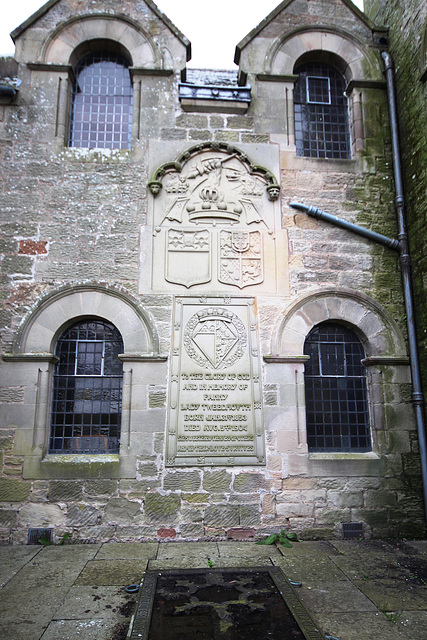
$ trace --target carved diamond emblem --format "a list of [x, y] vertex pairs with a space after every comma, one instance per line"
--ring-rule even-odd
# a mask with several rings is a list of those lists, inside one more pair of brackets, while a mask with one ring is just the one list
[[[215, 369], [224, 360], [231, 350], [238, 343], [238, 337], [236, 329], [232, 325], [228, 327], [224, 320], [211, 320], [207, 319], [202, 324], [199, 331], [193, 336], [192, 341], [206, 357]], [[228, 320], [228, 323], [232, 322]]]
[[186, 326], [184, 336], [184, 345], [189, 357], [203, 367], [221, 369], [229, 367], [235, 362], [242, 357], [247, 343], [247, 337], [245, 328], [239, 317], [228, 310], [220, 308], [210, 308], [192, 316]]

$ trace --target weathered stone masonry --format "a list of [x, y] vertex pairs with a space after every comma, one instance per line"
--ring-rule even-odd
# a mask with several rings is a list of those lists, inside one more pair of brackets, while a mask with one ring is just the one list
[[[236, 47], [240, 73], [187, 71], [186, 82], [239, 87], [237, 79], [251, 87], [251, 101], [245, 113], [231, 101], [226, 110], [211, 99], [183, 110], [178, 93], [190, 43], [151, 2], [51, 0], [40, 14], [15, 30], [16, 59], [2, 61], [2, 76], [21, 79], [16, 96], [0, 105], [1, 319], [0, 534], [4, 543], [26, 543], [29, 527], [51, 527], [57, 540], [67, 531], [77, 541], [220, 537], [237, 528], [256, 536], [289, 527], [308, 537], [341, 536], [343, 522], [363, 522], [365, 535], [420, 535], [424, 532], [416, 432], [413, 419], [401, 284], [397, 256], [391, 251], [290, 209], [290, 201], [304, 202], [391, 237], [396, 235], [386, 98], [376, 33], [383, 33], [346, 0], [287, 0]], [[57, 339], [68, 325], [86, 317], [103, 318], [117, 327], [124, 341], [120, 454], [49, 454], [48, 449], [52, 380]], [[304, 386], [304, 342], [311, 329], [326, 320], [351, 327], [362, 341], [366, 356], [372, 452], [310, 452], [307, 447]], [[130, 150], [68, 148], [69, 89], [78, 52], [92, 39], [118, 43], [130, 55], [133, 87], [132, 139]], [[263, 430], [254, 419], [256, 441], [260, 444], [257, 463], [204, 461], [182, 464], [165, 459], [173, 440], [174, 399], [178, 376], [203, 371], [204, 379], [188, 380], [196, 386], [194, 404], [205, 402], [204, 424], [222, 424], [205, 415], [226, 415], [225, 403], [250, 404], [247, 415], [261, 411]], [[293, 112], [294, 69], [308, 54], [338, 66], [348, 82], [351, 160], [296, 157]], [[229, 362], [193, 361], [179, 311], [192, 303], [203, 312], [210, 306], [239, 334], [242, 353], [251, 339], [251, 354]], [[194, 195], [194, 210], [181, 209], [174, 185], [196, 184], [198, 167], [214, 161], [227, 208], [216, 208], [210, 219]], [[253, 251], [264, 274], [233, 282], [221, 272], [229, 236], [235, 229], [262, 244], [264, 253]], [[232, 391], [216, 390], [210, 372], [254, 377], [252, 401], [221, 398]], [[196, 228], [210, 246], [209, 263], [202, 257], [195, 275], [171, 248], [184, 236], [184, 253]], [[178, 433], [192, 412], [182, 410], [176, 419]], [[280, 185], [280, 198], [270, 198], [267, 186]], [[149, 186], [154, 176], [161, 187], [157, 195]], [[240, 423], [250, 423], [241, 410]]]

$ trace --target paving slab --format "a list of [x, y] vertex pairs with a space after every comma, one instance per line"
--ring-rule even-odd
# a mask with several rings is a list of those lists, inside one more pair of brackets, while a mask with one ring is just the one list
[[98, 586], [117, 585], [126, 585], [140, 582], [147, 566], [148, 560], [95, 560], [88, 562], [81, 573], [75, 581], [75, 585], [94, 585]]
[[260, 558], [279, 556], [281, 551], [274, 545], [258, 545], [253, 542], [218, 542], [218, 547], [219, 555], [224, 558], [229, 557], [236, 557], [249, 559], [256, 563], [257, 559]]
[[321, 582], [343, 581], [347, 580], [346, 575], [334, 564], [333, 560], [325, 556], [316, 556], [309, 555], [305, 556], [284, 556], [271, 558], [275, 566], [279, 566], [288, 578], [293, 580], [302, 582], [308, 586], [312, 587]]
[[249, 558], [229, 557], [224, 557], [212, 556], [210, 559], [212, 563], [208, 563], [208, 559], [200, 558], [195, 558], [190, 560], [187, 558], [181, 558], [161, 560], [151, 560], [148, 564], [148, 569], [153, 570], [188, 568], [228, 568], [267, 566], [272, 566], [272, 560], [268, 557], [264, 557], [253, 559]]
[[318, 612], [315, 616], [316, 621], [325, 634], [329, 634], [342, 640], [422, 640], [426, 639], [427, 617], [427, 612], [405, 612], [394, 622], [386, 618], [382, 612], [360, 612], [333, 614], [326, 612]]
[[9, 580], [18, 573], [19, 570], [36, 555], [41, 551], [40, 547], [23, 546], [19, 547], [8, 546], [6, 547], [0, 547], [0, 588], [6, 585]]
[[289, 548], [279, 544], [277, 548], [280, 553], [286, 557], [291, 556], [322, 556], [332, 556], [339, 555], [339, 551], [328, 541], [297, 541], [291, 543], [293, 547]]
[[355, 580], [354, 583], [380, 610], [392, 611], [401, 610], [423, 610], [427, 608], [427, 587], [409, 582], [388, 578], [383, 579], [360, 581]]
[[62, 603], [66, 593], [63, 588], [48, 587], [42, 584], [16, 591], [12, 589], [8, 590], [2, 589], [1, 596], [0, 638], [7, 640], [39, 640], [52, 619], [57, 609]]
[[44, 561], [38, 555], [22, 568], [17, 573], [2, 589], [2, 593], [6, 594], [10, 592], [15, 593], [17, 598], [21, 594], [33, 589], [42, 590], [46, 588], [60, 588], [63, 590], [70, 588], [78, 577], [84, 565], [75, 561], [70, 558], [68, 562], [58, 561]]
[[64, 599], [63, 604], [56, 611], [53, 617], [54, 620], [91, 619], [112, 619], [119, 622], [121, 618], [127, 619], [131, 617], [136, 600], [136, 595], [130, 594], [126, 592], [124, 586], [74, 586], [69, 591]]
[[91, 620], [71, 620], [52, 621], [43, 635], [43, 640], [125, 640], [128, 626], [128, 623], [117, 623], [110, 619], [95, 619]]
[[198, 560], [207, 560], [208, 557], [214, 556], [218, 556], [218, 547], [216, 542], [203, 542], [199, 543], [195, 542], [181, 543], [175, 543], [171, 542], [167, 543], [159, 544], [157, 555], [158, 560], [182, 559], [185, 558], [190, 562]]
[[423, 554], [427, 555], [427, 543], [426, 539], [421, 541], [413, 541], [407, 542], [407, 544]]
[[334, 557], [333, 560], [334, 564], [351, 580], [358, 580], [381, 579], [386, 577], [390, 577], [399, 580], [403, 580], [407, 577], [409, 572], [399, 564], [397, 556], [391, 556], [388, 554], [366, 551], [365, 553], [353, 552], [350, 551]]
[[157, 557], [159, 543], [118, 543], [110, 542], [102, 545], [102, 548], [97, 552], [96, 557], [97, 560], [104, 559], [142, 559], [146, 560]]
[[373, 611], [377, 612], [378, 610], [371, 600], [354, 585], [350, 581], [340, 582], [322, 582], [320, 585], [311, 587], [303, 585], [299, 590], [298, 594], [303, 604], [309, 611], [314, 613], [326, 611], [333, 612], [349, 612], [353, 611], [366, 612]]

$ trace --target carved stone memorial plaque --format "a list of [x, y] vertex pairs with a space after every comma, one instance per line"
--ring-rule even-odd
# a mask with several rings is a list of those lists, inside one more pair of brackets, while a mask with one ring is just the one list
[[263, 428], [256, 310], [254, 298], [212, 297], [184, 297], [176, 299], [175, 306], [173, 345], [172, 349], [167, 440], [167, 466], [234, 465], [265, 465], [264, 432]]

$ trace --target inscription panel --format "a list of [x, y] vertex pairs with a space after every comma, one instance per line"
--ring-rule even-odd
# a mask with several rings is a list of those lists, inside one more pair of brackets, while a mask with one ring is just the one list
[[173, 340], [171, 363], [167, 440], [167, 466], [265, 465], [265, 451], [261, 399], [261, 389], [257, 327], [254, 298], [221, 297], [177, 298], [175, 302]]

